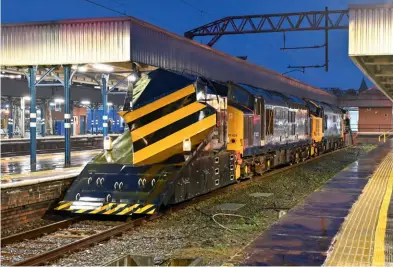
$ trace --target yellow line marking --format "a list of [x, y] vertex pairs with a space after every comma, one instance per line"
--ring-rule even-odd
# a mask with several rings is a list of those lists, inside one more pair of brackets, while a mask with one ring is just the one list
[[158, 130], [190, 115], [202, 109], [207, 106], [197, 102], [188, 105], [171, 113], [159, 118], [158, 119], [139, 128], [131, 132], [133, 142], [134, 142]]
[[125, 209], [118, 213], [116, 214], [119, 215], [123, 215], [128, 213], [132, 211], [140, 205], [141, 204], [134, 204], [134, 205]]
[[214, 114], [202, 120], [192, 124], [189, 126], [172, 134], [134, 153], [134, 165], [145, 160], [148, 158], [153, 156], [173, 146], [182, 142], [185, 138], [194, 136], [203, 131], [212, 127], [216, 124], [216, 114]]
[[67, 202], [69, 203], [66, 203], [54, 209], [57, 210], [61, 210], [65, 208], [67, 208], [72, 205], [72, 202]]
[[110, 203], [106, 205], [105, 205], [90, 212], [89, 214], [95, 214], [108, 208], [109, 207], [113, 206], [115, 203]]
[[140, 208], [133, 213], [142, 213], [150, 208], [154, 206], [155, 205], [149, 204], [145, 206], [141, 208]]
[[375, 240], [377, 233], [378, 218], [385, 195], [388, 188], [393, 165], [393, 152], [389, 152], [386, 156], [376, 168], [374, 172], [364, 188], [362, 193], [352, 207], [339, 232], [336, 236], [334, 244], [330, 249], [334, 248], [328, 255], [323, 266], [371, 266], [373, 262], [373, 258], [375, 245]]
[[128, 204], [120, 204], [118, 205], [114, 208], [110, 210], [103, 213], [104, 214], [109, 215], [107, 214], [111, 214], [123, 207], [127, 205]]
[[[390, 201], [392, 195], [393, 187], [393, 168], [390, 173], [386, 191], [383, 200], [380, 211], [379, 216], [378, 222], [375, 235], [375, 242], [372, 266], [385, 266], [385, 239], [387, 224], [387, 218]], [[393, 154], [390, 154], [392, 158]]]
[[194, 85], [192, 84], [188, 86], [171, 94], [168, 95], [157, 100], [152, 103], [146, 105], [131, 112], [129, 112], [123, 111], [117, 113], [124, 118], [125, 123], [129, 123], [143, 116], [163, 107], [184, 97], [193, 93], [195, 93]]

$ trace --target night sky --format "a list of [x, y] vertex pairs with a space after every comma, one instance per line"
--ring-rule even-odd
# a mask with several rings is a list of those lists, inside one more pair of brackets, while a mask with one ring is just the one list
[[[223, 17], [234, 15], [259, 14], [324, 10], [325, 5], [332, 9], [347, 9], [349, 4], [356, 4], [390, 2], [386, 0], [272, 0], [147, 0], [95, 0], [96, 2], [154, 24], [181, 35], [186, 31]], [[287, 65], [324, 65], [324, 49], [287, 51], [283, 52], [279, 50], [283, 45], [283, 33], [270, 33], [268, 34], [257, 34], [226, 36], [222, 37], [213, 47], [235, 56], [248, 56], [248, 60], [281, 73], [288, 71]], [[120, 15], [82, 0], [1, 0], [1, 23], [23, 22], [80, 18], [120, 16]], [[348, 57], [348, 30], [343, 30], [330, 31], [329, 37], [330, 69], [328, 73], [321, 69], [307, 69], [305, 74], [295, 72], [288, 74], [295, 78], [319, 87], [337, 87], [345, 89], [352, 88], [358, 89], [360, 85], [363, 75]], [[322, 45], [324, 41], [324, 31], [318, 32], [305, 32], [287, 33], [287, 46], [305, 46]], [[195, 39], [206, 44], [211, 37]]]

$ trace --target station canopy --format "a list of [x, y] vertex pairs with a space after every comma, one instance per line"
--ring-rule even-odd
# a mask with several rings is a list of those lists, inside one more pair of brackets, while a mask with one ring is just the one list
[[135, 68], [138, 72], [150, 71], [159, 68], [195, 75], [222, 82], [231, 81], [238, 83], [244, 83], [274, 91], [327, 102], [333, 104], [337, 103], [336, 96], [319, 88], [315, 87], [244, 60], [227, 54], [170, 32], [132, 17], [118, 17], [114, 18], [83, 19], [14, 24], [2, 24], [1, 41], [2, 72], [23, 74], [28, 66], [39, 66], [37, 76], [43, 75], [50, 67], [55, 67], [53, 75], [48, 75], [45, 79], [49, 82], [62, 77], [62, 66], [71, 64], [74, 74], [72, 81], [87, 84], [98, 85], [101, 73], [109, 73], [109, 87], [117, 87], [121, 91], [127, 89], [127, 83], [119, 83], [119, 81], [126, 79]]
[[383, 93], [393, 102], [393, 3], [385, 3], [383, 4], [361, 5], [350, 5], [349, 10], [350, 17], [349, 30], [349, 55], [354, 62]]

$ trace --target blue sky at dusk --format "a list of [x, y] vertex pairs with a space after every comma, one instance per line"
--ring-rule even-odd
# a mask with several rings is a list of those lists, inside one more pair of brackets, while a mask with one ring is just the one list
[[[347, 9], [349, 4], [380, 3], [393, 1], [373, 0], [257, 0], [152, 0], [147, 1], [125, 0], [95, 0], [96, 2], [144, 20], [181, 35], [186, 31], [223, 17], [235, 15], [259, 14], [324, 10], [326, 5], [331, 9]], [[271, 34], [257, 34], [224, 36], [215, 44], [215, 48], [236, 56], [248, 56], [248, 60], [281, 73], [288, 71], [287, 65], [324, 65], [324, 49], [310, 50], [279, 51], [283, 44], [283, 33], [273, 33]], [[1, 23], [26, 22], [35, 21], [117, 16], [121, 16], [82, 0], [1, 0]], [[348, 57], [348, 30], [336, 30], [329, 33], [330, 70], [327, 74], [323, 69], [307, 69], [305, 74], [295, 72], [288, 74], [295, 78], [319, 87], [358, 88], [363, 75]], [[287, 46], [305, 46], [322, 45], [324, 41], [324, 31], [318, 32], [305, 32], [287, 33]], [[205, 44], [209, 41], [210, 37], [195, 39]]]

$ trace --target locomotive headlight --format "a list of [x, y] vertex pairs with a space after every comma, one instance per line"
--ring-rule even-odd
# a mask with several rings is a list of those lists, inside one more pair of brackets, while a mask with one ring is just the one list
[[183, 142], [183, 151], [187, 151], [187, 152], [191, 151], [192, 143], [191, 145], [191, 141], [188, 137], [188, 139], [184, 139]]

